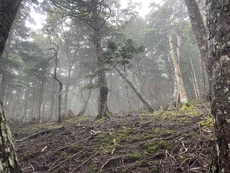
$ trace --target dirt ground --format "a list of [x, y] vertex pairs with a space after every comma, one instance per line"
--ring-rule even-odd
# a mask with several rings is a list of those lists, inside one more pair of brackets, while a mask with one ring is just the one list
[[207, 168], [211, 158], [211, 149], [214, 143], [213, 138], [213, 129], [209, 111], [206, 106], [199, 105], [199, 107], [190, 107], [177, 110], [166, 111], [162, 110], [157, 111], [152, 114], [135, 112], [111, 116], [109, 119], [94, 121], [93, 117], [74, 117], [60, 124], [49, 123], [39, 124], [15, 124], [11, 126], [16, 142], [16, 150], [22, 169], [24, 173], [46, 173], [50, 172], [57, 173], [118, 173], [194, 173], [203, 173]]

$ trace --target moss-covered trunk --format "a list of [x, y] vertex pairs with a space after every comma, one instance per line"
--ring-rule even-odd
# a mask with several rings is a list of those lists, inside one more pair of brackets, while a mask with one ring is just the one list
[[0, 105], [0, 173], [20, 173], [21, 171], [19, 166], [17, 160], [14, 147], [13, 141], [10, 130], [6, 122], [6, 121], [2, 105]]
[[214, 118], [214, 125], [216, 141], [215, 154], [211, 167], [210, 172], [215, 173], [230, 173], [230, 23], [230, 1], [222, 0], [207, 0], [208, 16], [207, 20], [207, 24], [209, 31], [209, 49], [210, 53], [209, 66], [212, 75], [211, 82], [211, 108], [212, 114]]

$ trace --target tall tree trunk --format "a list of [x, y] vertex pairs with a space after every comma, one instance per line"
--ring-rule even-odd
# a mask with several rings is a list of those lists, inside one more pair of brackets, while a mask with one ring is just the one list
[[0, 57], [3, 51], [9, 34], [12, 24], [17, 13], [17, 12], [22, 0], [0, 0]]
[[0, 98], [4, 106], [6, 100], [5, 95], [5, 93], [7, 85], [7, 77], [6, 73], [2, 70], [0, 69], [2, 76], [0, 88]]
[[61, 102], [62, 98], [61, 99], [62, 93], [62, 86], [63, 86], [61, 81], [58, 79], [57, 74], [57, 63], [58, 61], [57, 56], [58, 48], [57, 51], [55, 54], [55, 59], [56, 57], [55, 62], [54, 75], [54, 79], [58, 82], [59, 86], [58, 95], [58, 123], [61, 123], [62, 122], [61, 111], [61, 104], [62, 106]]
[[44, 88], [44, 86], [45, 82], [43, 78], [42, 81], [42, 82], [39, 89], [38, 102], [38, 119], [39, 123], [42, 123], [42, 104], [43, 98], [44, 92], [43, 94]]
[[[20, 173], [21, 171], [17, 161], [12, 138], [10, 130], [6, 123], [6, 121], [2, 105], [1, 103], [0, 108], [0, 151], [0, 172], [5, 173]], [[0, 0], [0, 58], [5, 46], [5, 44], [7, 39], [13, 22], [19, 7], [21, 0]]]
[[[210, 77], [211, 73], [210, 70], [208, 67], [208, 50], [207, 33], [206, 28], [203, 21], [198, 5], [196, 1], [197, 0], [185, 0], [185, 4], [186, 4], [192, 27], [194, 33], [196, 38], [197, 43], [201, 56], [202, 61], [203, 61], [201, 64], [201, 70], [203, 69], [202, 64], [202, 63], [205, 65], [206, 69], [207, 72]], [[202, 72], [202, 78], [201, 78], [203, 86], [203, 90], [202, 92], [203, 96], [201, 97], [206, 98], [207, 94], [206, 91], [205, 78], [206, 80], [205, 72]]]
[[54, 115], [54, 111], [55, 99], [55, 90], [56, 92], [55, 85], [55, 81], [56, 80], [52, 79], [52, 86], [51, 93], [50, 104], [49, 115], [50, 113], [49, 118], [50, 119], [52, 120]]
[[65, 91], [63, 101], [63, 110], [66, 114], [68, 110], [68, 97], [69, 93], [70, 79], [71, 70], [70, 69], [68, 70], [67, 81], [65, 87]]
[[46, 101], [48, 86], [48, 82], [46, 82], [45, 87], [44, 95], [43, 96], [42, 106], [41, 110], [42, 108], [41, 112], [41, 116], [40, 123], [42, 123], [43, 122], [45, 110]]
[[27, 86], [24, 92], [25, 92], [24, 95], [24, 101], [22, 111], [22, 115], [21, 120], [22, 122], [26, 122], [27, 118], [26, 120], [27, 116], [28, 101], [29, 89], [28, 88], [30, 87]]
[[6, 121], [3, 109], [2, 104], [0, 104], [0, 143], [0, 172], [3, 173], [20, 173], [21, 171], [17, 160], [13, 143], [13, 138], [12, 140], [11, 132], [6, 122]]
[[197, 79], [194, 67], [191, 57], [190, 55], [190, 61], [192, 69], [192, 70], [191, 74], [192, 78], [191, 82], [193, 83], [194, 90], [196, 97], [196, 99], [200, 98], [200, 94], [198, 86]]
[[212, 73], [211, 84], [211, 111], [214, 118], [214, 125], [216, 141], [216, 147], [215, 156], [212, 163], [211, 167], [210, 172], [215, 173], [230, 173], [230, 109], [230, 24], [230, 0], [207, 0], [208, 15], [207, 18], [207, 24], [209, 31], [209, 48], [210, 54], [209, 67]]
[[115, 66], [114, 67], [114, 68], [119, 74], [129, 85], [133, 90], [144, 105], [148, 110], [151, 114], [154, 110], [150, 103], [149, 102], [145, 97], [145, 96], [142, 95], [137, 88], [127, 76], [122, 71], [119, 67]]
[[[92, 92], [92, 87], [91, 89], [90, 87], [89, 92], [87, 96], [84, 101], [84, 102], [80, 111], [77, 115], [78, 116], [83, 116], [85, 114], [89, 100]], [[93, 79], [91, 78], [90, 77], [89, 85], [93, 85], [92, 84]], [[83, 96], [83, 93], [82, 94]]]
[[67, 79], [65, 87], [65, 92], [63, 102], [63, 109], [66, 114], [68, 110], [68, 102], [69, 90], [70, 84], [71, 74], [73, 67], [75, 61], [77, 57], [77, 55], [80, 49], [80, 44], [78, 40], [78, 44], [75, 48], [75, 52], [72, 56], [69, 45], [69, 40], [65, 32], [63, 24], [62, 25], [62, 29], [64, 36], [65, 44], [66, 48], [65, 51], [67, 59], [68, 64]]
[[13, 100], [10, 106], [9, 107], [9, 113], [8, 111], [9, 115], [9, 118], [14, 118], [13, 112], [15, 108], [16, 104], [17, 96], [17, 92], [16, 92], [11, 95], [13, 95], [12, 98], [13, 96], [12, 100]]
[[168, 40], [169, 38], [169, 43], [171, 55], [174, 69], [175, 82], [174, 85], [174, 99], [177, 104], [177, 100], [178, 101], [182, 103], [186, 103], [188, 101], [186, 93], [184, 86], [182, 77], [180, 68], [178, 55], [178, 51], [174, 42], [173, 41], [173, 36], [170, 34], [169, 33]]
[[95, 39], [94, 43], [96, 54], [97, 59], [98, 63], [98, 81], [99, 89], [98, 106], [98, 113], [96, 119], [100, 119], [104, 117], [109, 117], [109, 111], [107, 106], [108, 88], [106, 76], [106, 74], [103, 63], [103, 58], [101, 55], [102, 50], [101, 45], [101, 38], [100, 33], [98, 28], [94, 28], [94, 39]]
[[54, 73], [53, 77], [56, 82], [57, 80], [58, 85], [59, 83], [58, 98], [58, 102], [57, 100], [58, 106], [58, 123], [61, 123], [62, 121], [61, 113], [62, 107], [62, 93], [63, 85], [61, 81], [60, 80], [57, 75], [58, 61], [59, 44], [58, 42], [58, 44], [54, 42], [51, 42], [53, 41], [49, 38], [51, 37], [48, 37], [49, 43], [53, 46], [52, 49], [54, 51], [54, 55], [53, 56], [55, 65], [54, 69]]

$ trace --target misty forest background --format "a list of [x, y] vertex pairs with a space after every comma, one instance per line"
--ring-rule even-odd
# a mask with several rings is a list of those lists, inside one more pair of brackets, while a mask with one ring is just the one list
[[[186, 96], [185, 101], [195, 99], [207, 98], [208, 84], [207, 79], [195, 38], [192, 29], [184, 1], [178, 0], [162, 0], [161, 4], [152, 3], [148, 14], [143, 17], [138, 14], [138, 4], [130, 2], [127, 8], [123, 8], [118, 1], [110, 0], [102, 4], [97, 4], [101, 11], [98, 15], [98, 23], [91, 23], [89, 8], [81, 7], [78, 14], [71, 13], [71, 9], [54, 1], [45, 1], [38, 4], [27, 1], [22, 2], [20, 9], [12, 27], [4, 52], [0, 61], [0, 80], [1, 90], [0, 95], [2, 99], [7, 119], [24, 122], [37, 121], [57, 121], [60, 109], [63, 118], [76, 115], [96, 116], [98, 111], [98, 99], [99, 89], [102, 85], [98, 80], [98, 66], [103, 66], [106, 76], [108, 88], [108, 108], [111, 113], [132, 112], [147, 109], [134, 90], [136, 89], [147, 100], [154, 110], [168, 105], [177, 99], [175, 93], [177, 86], [175, 74], [175, 62], [173, 61], [171, 41], [177, 51], [179, 67]], [[94, 25], [99, 26], [99, 34], [104, 60], [99, 62], [95, 54], [95, 34]], [[33, 26], [35, 22], [31, 15], [31, 9], [45, 16], [42, 28], [34, 30]], [[204, 18], [203, 4], [198, 2], [201, 12]], [[131, 87], [127, 80], [135, 87]]]

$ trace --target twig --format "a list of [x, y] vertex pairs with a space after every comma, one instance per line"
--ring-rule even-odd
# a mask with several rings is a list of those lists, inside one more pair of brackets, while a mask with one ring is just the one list
[[123, 156], [118, 156], [110, 158], [101, 166], [100, 170], [102, 170], [110, 161], [122, 158], [125, 158], [129, 156], [130, 155], [121, 155]]
[[84, 151], [84, 149], [82, 149], [82, 150], [76, 153], [64, 160], [60, 163], [55, 166], [51, 169], [47, 170], [50, 172], [51, 172], [58, 167], [70, 159], [74, 157]]
[[[55, 153], [59, 151], [61, 151], [73, 145], [75, 145], [79, 143], [86, 142], [97, 135], [101, 133], [94, 133], [96, 134], [94, 134], [89, 137], [83, 139], [74, 143], [68, 145], [60, 148], [54, 151], [53, 153]], [[100, 132], [102, 133], [104, 132]]]
[[184, 142], [182, 140], [182, 138], [178, 140], [181, 142], [181, 143], [184, 149], [184, 151], [178, 154], [181, 154], [179, 155], [186, 153], [188, 150], [188, 148], [186, 148]]
[[42, 135], [52, 131], [55, 130], [62, 128], [64, 126], [58, 126], [58, 127], [51, 129], [39, 132], [36, 133], [26, 137], [25, 138], [16, 140], [16, 142], [22, 142], [28, 139], [34, 138], [40, 135]]
[[30, 168], [31, 166], [33, 173], [35, 169], [34, 168], [32, 164], [30, 163], [29, 162]]
[[93, 155], [86, 160], [76, 168], [71, 171], [70, 173], [72, 173], [78, 169], [86, 163], [91, 159], [99, 153], [97, 151], [97, 153]]
[[53, 152], [54, 155], [55, 153], [63, 150], [79, 143], [81, 143], [87, 141], [93, 137], [94, 136], [89, 136], [91, 137], [88, 137], [76, 142], [63, 147], [61, 147]]
[[166, 150], [165, 152], [167, 157], [168, 154], [175, 162], [177, 160]]

